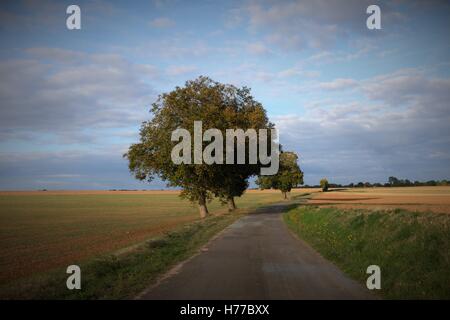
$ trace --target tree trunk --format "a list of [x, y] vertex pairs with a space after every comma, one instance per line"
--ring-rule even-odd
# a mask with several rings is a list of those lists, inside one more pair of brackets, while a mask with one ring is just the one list
[[205, 196], [201, 196], [199, 199], [199, 210], [200, 216], [202, 219], [209, 215], [208, 209], [207, 209]]
[[227, 200], [228, 207], [228, 211], [234, 211], [236, 209], [235, 200], [234, 202], [234, 197], [228, 197]]
[[283, 199], [286, 200], [288, 199], [287, 194], [287, 192], [282, 192], [283, 196]]

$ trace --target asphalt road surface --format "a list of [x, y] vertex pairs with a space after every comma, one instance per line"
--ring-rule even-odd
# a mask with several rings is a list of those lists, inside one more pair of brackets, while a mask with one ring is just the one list
[[306, 243], [293, 235], [282, 220], [281, 214], [285, 205], [275, 205], [263, 208], [257, 213], [243, 217], [224, 230], [221, 234], [205, 246], [199, 254], [175, 268], [158, 283], [139, 296], [138, 299], [196, 299], [200, 300], [211, 299], [372, 299], [376, 298], [365, 287], [347, 277], [334, 265], [322, 257]]

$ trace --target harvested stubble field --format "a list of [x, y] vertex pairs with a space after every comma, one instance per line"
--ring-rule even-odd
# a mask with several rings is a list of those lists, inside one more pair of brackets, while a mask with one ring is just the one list
[[[46, 272], [55, 268], [79, 263], [94, 257], [124, 249], [167, 232], [198, 219], [198, 209], [185, 200], [179, 199], [177, 191], [37, 191], [35, 192], [0, 192], [0, 285], [22, 278]], [[241, 198], [236, 201], [238, 207], [243, 209], [255, 207], [282, 199], [280, 192], [270, 191], [256, 191], [250, 190]], [[209, 204], [210, 212], [215, 215], [223, 214], [227, 210], [215, 200]]]
[[[147, 240], [166, 235], [199, 220], [197, 208], [185, 200], [179, 199], [177, 191], [44, 191], [39, 192], [0, 192], [0, 288], [14, 288], [17, 283], [17, 297], [28, 297], [24, 294], [33, 290], [29, 297], [60, 297], [58, 292], [47, 292], [54, 289], [46, 281], [41, 283], [40, 276], [44, 278], [52, 272], [66, 267], [71, 264], [82, 264], [86, 266], [85, 276], [97, 279], [99, 270], [104, 267], [105, 261], [101, 261], [89, 268], [89, 264], [96, 258], [119, 252], [134, 252], [133, 248]], [[374, 188], [334, 190], [324, 193], [317, 189], [298, 189], [292, 192], [292, 199], [309, 192], [308, 203], [313, 207], [317, 206], [334, 207], [345, 209], [357, 209], [384, 210], [397, 208], [422, 212], [428, 211], [450, 213], [450, 187], [406, 187], [404, 188]], [[134, 262], [130, 262], [133, 267], [131, 272], [127, 271], [128, 265], [123, 263], [123, 274], [137, 274], [134, 280], [119, 290], [115, 287], [108, 291], [99, 281], [85, 298], [124, 297], [141, 288], [143, 278], [147, 279], [163, 271], [174, 262], [184, 258], [200, 243], [207, 240], [211, 235], [209, 229], [213, 234], [234, 220], [224, 217], [233, 217], [225, 214], [228, 210], [215, 200], [209, 204], [210, 213], [218, 217], [208, 221], [200, 236], [179, 252], [177, 241], [174, 245], [157, 252], [168, 257], [164, 263], [136, 273]], [[280, 191], [266, 191], [248, 190], [244, 196], [236, 201], [241, 213], [266, 204], [282, 200]], [[123, 275], [106, 272], [106, 284]], [[146, 254], [141, 257], [141, 263], [137, 266], [148, 265]], [[116, 265], [117, 261], [106, 260], [108, 264]], [[30, 277], [37, 278], [35, 282], [27, 282]], [[59, 277], [57, 283], [64, 283]], [[196, 230], [195, 226], [187, 231]], [[43, 288], [48, 291], [39, 291]]]
[[450, 213], [450, 186], [429, 186], [425, 187], [397, 187], [367, 188], [333, 189], [329, 192], [316, 192], [308, 202], [310, 204], [318, 205], [326, 207], [335, 207], [343, 209], [372, 209], [376, 210], [391, 209], [404, 209], [410, 211], [444, 213]]

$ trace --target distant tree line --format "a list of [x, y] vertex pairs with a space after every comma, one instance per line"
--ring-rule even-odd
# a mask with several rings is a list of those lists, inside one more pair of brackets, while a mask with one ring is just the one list
[[[423, 181], [412, 181], [408, 179], [399, 179], [391, 175], [386, 183], [378, 183], [362, 182], [346, 184], [340, 184], [328, 183], [328, 188], [359, 188], [382, 187], [399, 187], [422, 186], [450, 186], [450, 180], [446, 179], [440, 180], [432, 180], [421, 182]], [[319, 185], [304, 185], [303, 188], [324, 188], [322, 183]]]

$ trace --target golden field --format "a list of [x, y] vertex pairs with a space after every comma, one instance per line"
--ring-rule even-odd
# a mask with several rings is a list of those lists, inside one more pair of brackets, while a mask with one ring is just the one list
[[439, 213], [450, 213], [450, 186], [425, 186], [423, 187], [390, 187], [368, 188], [333, 189], [329, 192], [322, 192], [316, 191], [308, 202], [310, 204], [325, 206], [331, 206], [345, 209], [356, 208], [379, 209], [392, 209], [399, 208], [411, 211], [421, 211], [419, 212], [429, 211]]
[[[79, 263], [96, 256], [128, 247], [164, 233], [183, 225], [199, 219], [198, 209], [187, 201], [178, 198], [179, 191], [6, 191], [0, 193], [0, 278], [0, 285], [16, 279], [38, 274], [59, 267]], [[275, 201], [281, 200], [281, 193], [276, 191], [260, 191], [250, 190], [241, 198], [236, 201], [238, 208], [246, 209], [260, 206]], [[208, 206], [211, 213], [217, 215], [228, 211], [215, 199]]]
[[[199, 219], [197, 208], [187, 201], [178, 198], [179, 191], [10, 191], [0, 192], [0, 285], [21, 278], [46, 272], [55, 268], [80, 263], [100, 255], [116, 252], [172, 230]], [[426, 211], [450, 213], [450, 187], [403, 187], [399, 188], [368, 188], [340, 189], [323, 192], [319, 189], [307, 188], [294, 189], [291, 195], [294, 200], [296, 195], [309, 193], [307, 204], [329, 207], [350, 208], [384, 209], [401, 208], [414, 211]], [[281, 192], [270, 190], [248, 190], [243, 197], [235, 201], [240, 209], [250, 209], [282, 200]], [[212, 215], [219, 215], [228, 211], [215, 199], [208, 206]]]

